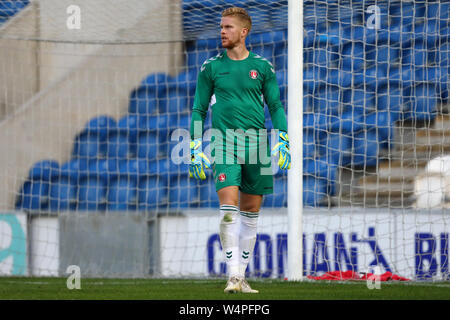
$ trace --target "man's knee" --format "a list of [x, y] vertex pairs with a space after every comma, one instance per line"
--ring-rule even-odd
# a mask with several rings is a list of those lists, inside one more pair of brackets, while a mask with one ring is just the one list
[[220, 205], [229, 205], [238, 206], [239, 198], [239, 193], [238, 195], [239, 190], [237, 186], [230, 186], [221, 189], [217, 192], [218, 194]]
[[242, 196], [241, 194], [241, 198], [240, 209], [241, 211], [252, 212], [259, 212], [262, 202], [262, 196], [257, 195], [249, 196]]

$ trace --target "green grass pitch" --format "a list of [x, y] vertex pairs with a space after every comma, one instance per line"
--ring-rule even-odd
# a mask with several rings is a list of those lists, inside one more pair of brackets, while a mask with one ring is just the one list
[[0, 300], [132, 300], [336, 300], [430, 300], [450, 300], [450, 282], [413, 282], [381, 283], [381, 288], [370, 290], [365, 282], [304, 281], [300, 282], [293, 282], [278, 280], [248, 280], [252, 287], [259, 290], [260, 294], [225, 294], [223, 290], [225, 286], [225, 279], [107, 279], [81, 278], [81, 289], [75, 289], [69, 290], [66, 285], [67, 279], [50, 277], [43, 278], [31, 277], [0, 277]]

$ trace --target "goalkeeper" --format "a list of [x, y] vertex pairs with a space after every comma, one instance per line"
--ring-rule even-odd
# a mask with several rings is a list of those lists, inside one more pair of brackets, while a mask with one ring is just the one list
[[[279, 165], [281, 169], [290, 169], [290, 158], [285, 111], [281, 103], [279, 90], [274, 69], [271, 63], [262, 57], [247, 50], [245, 40], [251, 28], [251, 18], [243, 8], [232, 7], [223, 11], [220, 25], [222, 46], [226, 50], [205, 61], [201, 67], [198, 77], [191, 122], [191, 163], [189, 167], [190, 176], [202, 180], [206, 178], [205, 169], [212, 167], [220, 205], [220, 237], [229, 276], [224, 292], [258, 293], [251, 288], [245, 278], [245, 273], [249, 260], [252, 255], [256, 239], [258, 217], [264, 194], [273, 193], [273, 183], [267, 134], [259, 134], [265, 131], [264, 98], [268, 106], [274, 128], [280, 131], [279, 142], [273, 149], [273, 154], [279, 154]], [[203, 124], [210, 104], [212, 111], [212, 127], [224, 137], [221, 142], [216, 135], [212, 140], [214, 161], [212, 165], [202, 151], [202, 142]], [[265, 147], [263, 153], [269, 161], [255, 160], [254, 150]], [[244, 157], [239, 156], [239, 151], [241, 155], [244, 150]], [[217, 156], [221, 150], [223, 156]], [[263, 174], [265, 168], [269, 173]], [[246, 132], [243, 135], [235, 132]]]

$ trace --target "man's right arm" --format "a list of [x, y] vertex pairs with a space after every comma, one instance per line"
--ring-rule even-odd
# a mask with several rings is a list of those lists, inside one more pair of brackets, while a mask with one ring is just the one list
[[206, 117], [211, 97], [212, 96], [214, 87], [211, 75], [211, 66], [209, 63], [205, 62], [202, 66], [198, 76], [196, 89], [193, 107], [192, 111], [192, 115], [190, 129], [191, 141], [202, 137], [203, 133], [204, 121]]

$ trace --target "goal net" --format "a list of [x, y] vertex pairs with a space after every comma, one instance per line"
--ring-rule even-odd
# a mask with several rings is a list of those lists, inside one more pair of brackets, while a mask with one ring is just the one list
[[[79, 266], [82, 276], [109, 277], [225, 277], [226, 270], [219, 238], [219, 204], [211, 169], [204, 182], [189, 178], [189, 126], [198, 73], [204, 61], [222, 52], [219, 27], [221, 12], [230, 5], [246, 8], [253, 20], [252, 30], [246, 42], [249, 50], [269, 60], [275, 68], [282, 102], [288, 115], [288, 32], [296, 33], [303, 43], [303, 86], [303, 141], [303, 163], [303, 184], [292, 190], [287, 189], [287, 175], [272, 158], [274, 193], [263, 198], [254, 253], [247, 271], [250, 278], [285, 278], [287, 274], [287, 236], [292, 236], [303, 242], [303, 276], [316, 276], [330, 271], [389, 272], [414, 280], [448, 280], [450, 175], [449, 56], [450, 4], [446, 1], [354, 0], [303, 1], [303, 30], [288, 30], [288, 1], [254, 0], [105, 1], [71, 0], [0, 0], [0, 257], [0, 275], [65, 276], [69, 265]], [[302, 226], [304, 235], [288, 235], [287, 194], [303, 194]], [[205, 153], [211, 157], [211, 113], [209, 109], [203, 135]], [[277, 138], [265, 105], [266, 124], [272, 147]]]

